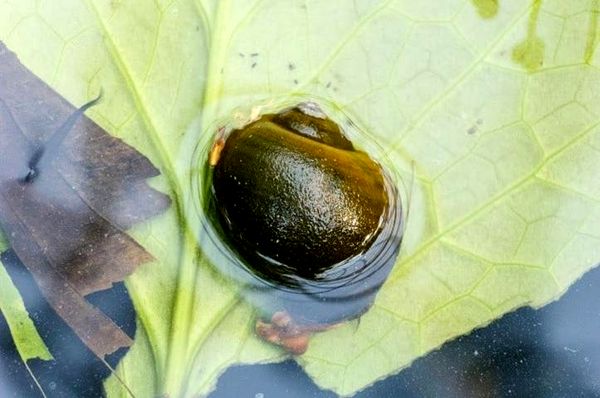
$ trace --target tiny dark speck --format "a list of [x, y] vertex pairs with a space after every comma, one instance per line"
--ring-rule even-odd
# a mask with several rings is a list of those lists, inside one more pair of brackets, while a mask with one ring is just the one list
[[467, 132], [470, 136], [471, 135], [475, 134], [477, 131], [477, 127], [474, 126], [470, 128], [467, 130]]
[[484, 121], [482, 120], [484, 119], [479, 119], [476, 121], [477, 125], [482, 125]]
[[251, 66], [251, 68], [255, 68], [257, 65], [257, 64], [255, 61]]
[[296, 67], [295, 64], [291, 63], [288, 64], [288, 69], [291, 71], [295, 70]]
[[326, 86], [326, 88], [330, 88], [331, 86], [331, 82], [328, 82]]
[[249, 55], [252, 57], [256, 57], [260, 54], [258, 53], [253, 53]]
[[246, 57], [245, 56], [245, 54], [240, 52], [240, 53], [237, 54], [242, 58]]
[[293, 83], [294, 81], [294, 84], [298, 85], [297, 84], [299, 83], [297, 79], [294, 79]]
[[196, 29], [197, 32], [198, 30], [199, 32], [200, 28], [197, 24]]

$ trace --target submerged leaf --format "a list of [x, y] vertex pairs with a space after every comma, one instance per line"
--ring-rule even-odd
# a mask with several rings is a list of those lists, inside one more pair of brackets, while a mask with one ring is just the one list
[[[29, 315], [19, 291], [5, 268], [3, 262], [0, 260], [0, 313], [5, 319], [10, 331], [16, 349], [21, 359], [29, 371], [28, 361], [31, 359], [52, 360], [52, 356]], [[9, 249], [9, 244], [1, 232], [0, 235], [0, 252], [6, 253], [5, 250]]]
[[[36, 358], [47, 360], [53, 359], [29, 316], [19, 292], [12, 281], [6, 270], [0, 261], [0, 312], [5, 319], [10, 329], [17, 351], [24, 362]], [[7, 249], [7, 245], [0, 241], [0, 251]]]
[[[152, 256], [120, 229], [161, 212], [168, 206], [168, 199], [145, 185], [144, 180], [158, 173], [147, 160], [117, 139], [110, 137], [87, 118], [73, 127], [73, 131], [59, 131], [62, 136], [59, 142], [45, 136], [57, 122], [62, 124], [75, 110], [51, 89], [25, 69], [0, 42], [0, 153], [3, 159], [0, 174], [0, 222], [13, 250], [32, 274], [48, 302], [92, 351], [100, 358], [130, 344], [130, 339], [107, 316], [84, 300], [83, 296], [108, 288], [128, 275], [139, 265], [152, 260]], [[39, 153], [49, 154], [39, 164], [31, 159]]]
[[[516, 308], [527, 305], [539, 307], [555, 299], [600, 260], [600, 129], [600, 53], [597, 49], [599, 1], [499, 0], [498, 1], [442, 0], [431, 2], [402, 0], [322, 1], [268, 0], [129, 1], [125, 2], [63, 0], [38, 6], [10, 0], [0, 6], [0, 35], [32, 70], [75, 103], [85, 100], [87, 86], [111, 88], [111, 101], [94, 111], [94, 118], [158, 163], [164, 176], [157, 183], [170, 189], [177, 204], [163, 217], [133, 230], [136, 238], [151, 251], [157, 261], [139, 269], [127, 282], [140, 320], [136, 343], [117, 372], [138, 396], [206, 394], [215, 384], [217, 376], [229, 365], [278, 359], [282, 356], [252, 335], [253, 311], [240, 297], [240, 288], [220, 275], [206, 253], [199, 253], [194, 235], [198, 230], [190, 179], [198, 177], [192, 154], [196, 145], [205, 145], [223, 117], [253, 105], [308, 97], [329, 101], [353, 118], [387, 152], [391, 162], [412, 190], [402, 255], [372, 308], [359, 323], [319, 334], [299, 361], [318, 385], [348, 395], [404, 367], [448, 340], [482, 326]], [[122, 386], [112, 379], [107, 383], [108, 396], [127, 396]], [[522, 45], [534, 37], [535, 45]], [[70, 9], [67, 19], [61, 9]]]

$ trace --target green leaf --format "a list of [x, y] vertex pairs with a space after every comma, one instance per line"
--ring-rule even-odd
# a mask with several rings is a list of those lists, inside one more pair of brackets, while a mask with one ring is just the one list
[[30, 2], [11, 0], [0, 3], [0, 38], [35, 72], [74, 103], [82, 103], [104, 87], [106, 101], [90, 113], [98, 123], [151, 158], [164, 174], [153, 182], [176, 200], [171, 212], [131, 232], [158, 260], [141, 268], [127, 283], [140, 319], [136, 343], [107, 385], [109, 396], [128, 396], [122, 382], [138, 396], [207, 394], [215, 385], [217, 376], [231, 364], [280, 360], [284, 355], [253, 337], [254, 310], [241, 300], [237, 286], [221, 277], [196, 244], [197, 220], [190, 180], [198, 177], [192, 150], [207, 143], [220, 122], [234, 111], [273, 101], [279, 103], [307, 97], [330, 101], [357, 121], [387, 151], [392, 163], [412, 191], [402, 254], [373, 308], [356, 323], [316, 335], [307, 354], [297, 359], [318, 385], [348, 395], [402, 368], [451, 339], [483, 326], [511, 310], [528, 305], [536, 308], [559, 298], [571, 284], [600, 261], [600, 159], [600, 63], [598, 19], [600, 0], [439, 0], [433, 7], [430, 2], [402, 0], [264, 0], [76, 1]]
[[[4, 317], [9, 328], [17, 351], [28, 371], [32, 373], [27, 363], [31, 359], [52, 360], [52, 356], [38, 332], [26, 309], [19, 292], [10, 277], [2, 262], [0, 260], [0, 313]], [[10, 248], [6, 238], [0, 230], [0, 253]], [[33, 374], [31, 375], [36, 384], [38, 383]]]
[[[8, 325], [17, 350], [21, 358], [25, 363], [31, 359], [37, 358], [49, 361], [52, 357], [29, 316], [22, 299], [2, 263], [0, 261], [0, 312], [4, 317]], [[0, 235], [0, 252], [6, 250], [7, 246], [3, 236]]]

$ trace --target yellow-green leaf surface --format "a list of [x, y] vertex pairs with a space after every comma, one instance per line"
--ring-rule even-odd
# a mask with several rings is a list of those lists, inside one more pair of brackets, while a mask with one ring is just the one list
[[409, 215], [401, 256], [371, 310], [356, 324], [322, 333], [312, 340], [309, 351], [297, 360], [319, 386], [347, 395], [410, 365], [412, 361], [453, 338], [483, 325], [520, 306], [539, 307], [561, 296], [572, 283], [600, 261], [600, 101], [599, 0], [451, 0], [425, 1], [403, 0], [90, 0], [0, 1], [0, 38], [39, 76], [77, 105], [94, 96], [102, 86], [107, 99], [90, 113], [96, 121], [149, 157], [163, 172], [153, 183], [175, 199], [171, 212], [131, 232], [155, 257], [157, 262], [143, 266], [127, 283], [139, 318], [136, 343], [107, 384], [108, 396], [129, 396], [125, 384], [137, 397], [204, 395], [214, 387], [218, 375], [231, 364], [282, 360], [283, 354], [253, 336], [253, 310], [240, 299], [236, 285], [223, 279], [197, 247], [191, 181], [198, 171], [191, 166], [192, 152], [233, 111], [297, 96], [326, 99], [351, 116], [385, 150], [402, 177], [414, 174]]

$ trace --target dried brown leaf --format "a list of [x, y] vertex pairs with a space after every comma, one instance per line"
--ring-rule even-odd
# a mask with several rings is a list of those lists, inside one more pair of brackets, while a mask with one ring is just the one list
[[28, 70], [0, 42], [0, 224], [17, 255], [31, 273], [48, 301], [57, 312], [97, 356], [102, 357], [131, 344], [131, 340], [104, 314], [85, 300], [85, 295], [108, 288], [129, 275], [141, 264], [152, 260], [151, 256], [123, 230], [164, 211], [171, 204], [167, 196], [149, 187], [145, 179], [160, 174], [148, 159], [122, 141], [108, 134], [86, 116], [80, 118], [58, 148], [50, 163], [40, 166], [39, 174], [30, 182], [23, 181], [29, 170], [31, 157], [76, 109]]

